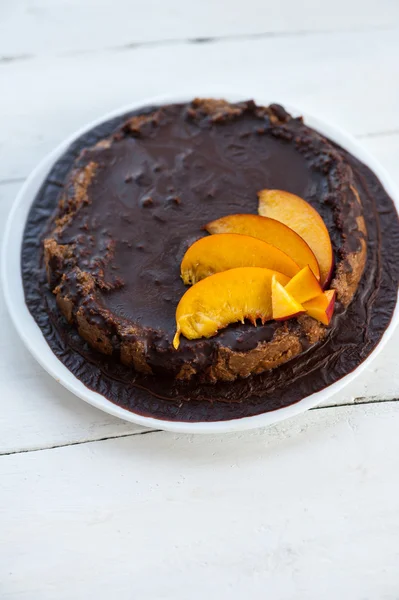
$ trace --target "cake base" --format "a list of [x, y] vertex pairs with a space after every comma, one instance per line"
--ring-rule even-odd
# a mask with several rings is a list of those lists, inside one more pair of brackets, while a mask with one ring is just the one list
[[27, 305], [52, 350], [68, 369], [88, 387], [124, 408], [146, 416], [179, 421], [216, 421], [251, 416], [290, 405], [338, 380], [356, 368], [377, 345], [390, 321], [396, 304], [399, 273], [399, 228], [396, 210], [391, 200], [374, 174], [364, 165], [346, 153], [346, 158], [352, 167], [363, 206], [368, 234], [368, 254], [366, 268], [355, 299], [345, 311], [336, 313], [332, 330], [327, 338], [309, 351], [270, 372], [229, 383], [205, 384], [179, 382], [167, 377], [141, 375], [89, 347], [60, 315], [54, 296], [48, 289], [41, 246], [49, 220], [56, 206], [60, 187], [80, 150], [106, 136], [125, 120], [125, 116], [106, 123], [81, 137], [55, 165], [34, 202], [27, 221], [22, 250], [22, 273]]

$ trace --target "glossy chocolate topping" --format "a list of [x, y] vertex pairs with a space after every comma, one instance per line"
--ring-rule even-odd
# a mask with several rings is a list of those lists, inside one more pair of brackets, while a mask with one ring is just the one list
[[[343, 181], [355, 184], [362, 202], [368, 233], [368, 253], [366, 269], [356, 297], [347, 310], [338, 307], [330, 336], [316, 347], [270, 372], [232, 383], [202, 384], [196, 382], [180, 383], [166, 376], [144, 376], [91, 349], [61, 316], [46, 282], [41, 246], [66, 177], [81, 150], [111, 134], [127, 116], [104, 124], [80, 138], [55, 165], [31, 209], [24, 236], [22, 267], [27, 304], [54, 352], [87, 386], [100, 392], [114, 402], [137, 412], [163, 418], [185, 420], [219, 420], [256, 414], [290, 404], [330, 384], [354, 369], [374, 348], [389, 323], [396, 302], [399, 255], [399, 228], [395, 208], [379, 182], [367, 167], [303, 125], [301, 120], [290, 120], [288, 128], [274, 128], [270, 115], [257, 113], [253, 104], [247, 102], [240, 118], [226, 126], [222, 119], [215, 127], [206, 114], [178, 105], [162, 108], [157, 114], [157, 123], [150, 122], [138, 130], [124, 127], [110, 148], [96, 148], [85, 151], [78, 161], [78, 167], [96, 162], [95, 178], [89, 189], [91, 200], [60, 236], [60, 244], [75, 243], [80, 265], [97, 276], [101, 271], [109, 289], [104, 288], [100, 300], [105, 309], [144, 328], [157, 348], [151, 359], [162, 373], [162, 347], [168, 352], [175, 328], [175, 307], [185, 288], [179, 277], [180, 260], [188, 246], [202, 235], [201, 227], [209, 221], [234, 212], [257, 212], [257, 191], [265, 187], [286, 189], [305, 198], [317, 207], [330, 230], [337, 261], [344, 261], [346, 253], [357, 251], [362, 237], [356, 225], [360, 207], [343, 193]], [[256, 329], [249, 325], [232, 325], [211, 340], [183, 341], [179, 361], [200, 355], [205, 364], [210, 361], [214, 343], [244, 351], [272, 338], [277, 324], [270, 323]], [[287, 118], [283, 110], [277, 106], [282, 122]], [[88, 245], [87, 229], [93, 238]]]

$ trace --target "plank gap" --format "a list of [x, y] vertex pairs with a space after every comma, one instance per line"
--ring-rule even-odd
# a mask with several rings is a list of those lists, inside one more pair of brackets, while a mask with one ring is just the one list
[[153, 433], [161, 432], [161, 430], [151, 429], [147, 430], [123, 434], [119, 434], [98, 438], [89, 439], [46, 446], [35, 448], [28, 448], [20, 450], [16, 450], [3, 452], [0, 452], [0, 456], [8, 456], [12, 455], [25, 453], [38, 452], [60, 448], [85, 444], [104, 441], [112, 439], [116, 439], [134, 436], [137, 435], [143, 435]]
[[355, 137], [361, 139], [369, 138], [384, 137], [393, 136], [399, 134], [399, 129], [397, 128], [395, 129], [378, 131], [374, 132], [365, 133], [356, 135]]
[[386, 398], [375, 396], [369, 397], [358, 397], [354, 398], [351, 402], [325, 404], [313, 407], [309, 410], [320, 410], [324, 409], [333, 408], [347, 407], [365, 404], [377, 404], [381, 403], [398, 402], [399, 398], [396, 397], [392, 398]]
[[0, 64], [8, 64], [21, 61], [29, 60], [35, 57], [31, 54], [20, 54], [18, 55], [4, 55], [0, 56]]
[[[71, 50], [55, 53], [54, 56], [59, 57], [78, 56], [101, 53], [105, 51], [117, 52], [134, 50], [145, 48], [163, 47], [172, 45], [199, 44], [203, 45], [205, 44], [248, 41], [261, 39], [316, 36], [325, 35], [331, 36], [339, 34], [364, 33], [370, 33], [382, 31], [395, 31], [399, 29], [398, 26], [383, 25], [374, 27], [347, 28], [330, 30], [324, 29], [310, 30], [306, 29], [294, 31], [269, 31], [250, 33], [243, 33], [198, 37], [161, 39], [135, 42], [135, 41], [130, 42], [119, 45], [100, 48]], [[44, 55], [40, 54], [24, 54], [11, 56], [0, 56], [0, 66], [8, 66], [13, 63], [42, 57]]]
[[13, 184], [17, 183], [21, 183], [25, 181], [26, 180], [26, 176], [20, 176], [22, 177], [9, 178], [0, 180], [0, 186], [3, 185]]
[[[0, 456], [8, 456], [17, 454], [46, 451], [66, 447], [93, 443], [122, 438], [130, 437], [138, 435], [143, 435], [155, 433], [160, 433], [164, 430], [152, 429], [142, 431], [122, 434], [118, 434], [102, 437], [71, 442], [57, 444], [35, 448], [25, 448], [27, 449], [0, 452]], [[338, 409], [348, 407], [353, 407], [358, 405], [362, 405], [385, 403], [393, 403], [398, 402], [399, 398], [357, 397], [351, 402], [318, 406], [312, 408], [309, 410], [321, 410], [334, 408]]]

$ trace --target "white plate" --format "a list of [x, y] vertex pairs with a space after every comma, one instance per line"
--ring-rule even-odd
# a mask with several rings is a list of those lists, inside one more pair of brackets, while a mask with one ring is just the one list
[[[25, 222], [33, 201], [48, 173], [53, 165], [75, 139], [102, 122], [144, 106], [177, 102], [187, 102], [199, 93], [167, 96], [145, 99], [107, 114], [78, 131], [47, 156], [31, 174], [23, 186], [15, 201], [7, 223], [3, 245], [2, 262], [2, 280], [5, 297], [9, 312], [20, 337], [32, 354], [48, 373], [74, 394], [90, 404], [117, 417], [145, 426], [177, 432], [200, 433], [218, 433], [249, 429], [272, 424], [303, 412], [327, 399], [358, 377], [382, 349], [392, 334], [399, 320], [398, 302], [392, 320], [378, 345], [365, 361], [358, 366], [356, 370], [324, 389], [307, 397], [292, 405], [273, 411], [250, 417], [226, 421], [190, 423], [163, 420], [142, 416], [115, 405], [101, 395], [89, 389], [67, 369], [61, 361], [54, 355], [25, 304], [20, 265], [22, 240]], [[335, 127], [285, 104], [289, 111], [295, 115], [303, 115], [306, 123], [339, 144], [373, 170], [399, 209], [399, 195], [389, 176], [376, 160], [365, 151], [353, 137]], [[243, 100], [242, 94], [220, 92], [201, 95], [205, 97], [224, 97], [232, 102]], [[255, 97], [257, 103], [266, 105], [270, 103], [267, 99]]]

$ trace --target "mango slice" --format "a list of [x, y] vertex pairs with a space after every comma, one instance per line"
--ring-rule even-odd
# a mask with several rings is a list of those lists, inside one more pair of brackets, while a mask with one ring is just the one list
[[318, 263], [314, 254], [307, 243], [294, 231], [281, 222], [272, 218], [250, 214], [232, 214], [208, 223], [205, 228], [210, 234], [227, 233], [234, 233], [252, 236], [270, 244], [281, 250], [293, 259], [297, 265], [301, 268], [309, 265], [316, 277], [320, 280], [320, 272]]
[[188, 339], [208, 338], [213, 336], [221, 329], [234, 322], [243, 322], [246, 318], [255, 325], [257, 319], [261, 319], [262, 323], [273, 318], [271, 284], [273, 276], [283, 286], [288, 283], [288, 277], [273, 270], [256, 267], [244, 267], [231, 269], [208, 277], [197, 283], [186, 291], [179, 303], [176, 312], [176, 323], [177, 329], [173, 342], [174, 348], [178, 349], [181, 333]]
[[329, 325], [334, 311], [334, 307], [336, 294], [335, 290], [327, 290], [322, 294], [303, 304], [303, 308], [305, 309], [307, 314], [312, 317], [319, 321], [325, 325]]
[[323, 291], [312, 271], [309, 266], [306, 266], [290, 280], [285, 288], [288, 293], [292, 296], [300, 303], [306, 302], [323, 293]]
[[277, 280], [275, 276], [272, 277], [272, 307], [273, 319], [278, 320], [283, 320], [297, 316], [305, 312], [303, 306], [291, 295], [287, 292], [287, 288], [282, 285]]
[[311, 249], [316, 257], [320, 268], [320, 281], [322, 286], [326, 287], [331, 277], [333, 266], [333, 252], [329, 233], [323, 220], [319, 214], [310, 204], [300, 197], [285, 191], [264, 189], [258, 193], [259, 201], [259, 206], [258, 210], [260, 215], [278, 220], [288, 226], [304, 239]]
[[219, 234], [213, 236], [202, 238], [195, 242], [187, 251], [183, 258], [181, 265], [181, 276], [185, 284], [193, 284], [216, 273], [239, 267], [260, 267], [277, 271], [289, 277], [293, 276], [299, 272], [299, 266], [286, 254], [274, 246], [253, 237], [239, 234]]

